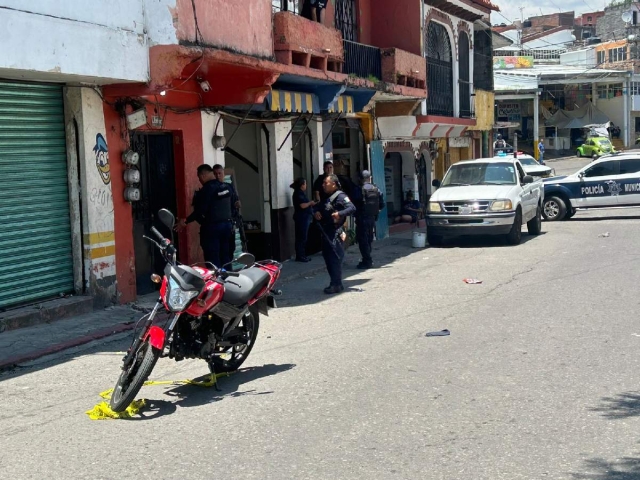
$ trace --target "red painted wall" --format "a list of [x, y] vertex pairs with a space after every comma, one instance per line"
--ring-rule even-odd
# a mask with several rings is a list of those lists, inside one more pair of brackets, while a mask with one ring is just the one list
[[370, 0], [371, 28], [371, 40], [370, 44], [382, 48], [395, 47], [417, 55], [421, 55], [421, 46], [422, 42], [421, 29], [422, 20], [421, 15], [421, 0]]
[[371, 45], [372, 32], [371, 23], [372, 17], [371, 0], [357, 0], [356, 5], [357, 10], [358, 32], [358, 41], [364, 44]]
[[173, 14], [178, 40], [195, 43], [196, 31], [193, 6], [192, 1], [194, 2], [199, 29], [204, 39], [203, 43], [207, 45], [260, 57], [273, 58], [273, 44], [271, 16], [272, 12], [271, 0], [178, 0]]
[[[119, 115], [114, 108], [105, 103], [104, 112], [109, 150], [111, 160], [112, 184], [115, 224], [116, 268], [119, 297], [121, 304], [136, 300], [136, 281], [132, 210], [131, 205], [124, 200], [123, 194], [125, 187], [123, 177], [124, 165], [120, 159], [127, 146], [121, 127], [123, 123]], [[178, 217], [186, 217], [191, 211], [191, 202], [194, 191], [200, 187], [196, 174], [197, 166], [203, 163], [201, 115], [199, 111], [189, 114], [176, 114], [168, 111], [164, 119], [164, 127], [161, 131], [174, 133], [174, 157], [178, 211]], [[181, 234], [179, 240], [181, 248], [180, 259], [185, 264], [203, 260], [199, 244], [199, 227], [195, 223], [190, 225], [186, 231]], [[153, 114], [153, 106], [148, 106], [149, 119]], [[161, 110], [160, 115], [165, 114]]]

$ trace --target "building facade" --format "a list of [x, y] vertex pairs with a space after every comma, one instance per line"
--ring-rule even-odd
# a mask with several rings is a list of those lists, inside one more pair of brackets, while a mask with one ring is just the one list
[[[181, 218], [190, 214], [193, 195], [199, 185], [194, 171], [200, 163], [221, 164], [240, 194], [250, 252], [284, 261], [292, 255], [294, 237], [290, 183], [300, 175], [312, 183], [327, 159], [333, 160], [337, 171], [354, 179], [358, 170], [372, 167], [368, 151], [375, 129], [374, 111], [419, 108], [427, 95], [427, 71], [422, 49], [421, 22], [411, 15], [423, 5], [417, 1], [400, 10], [392, 1], [340, 0], [329, 2], [324, 23], [312, 22], [296, 1], [248, 0], [178, 0], [96, 1], [89, 10], [77, 0], [59, 4], [33, 6], [23, 11], [0, 0], [0, 18], [9, 26], [7, 51], [0, 63], [0, 161], [0, 210], [4, 220], [0, 251], [13, 260], [11, 270], [0, 275], [0, 309], [70, 293], [90, 296], [95, 306], [128, 302], [153, 289], [147, 278], [162, 266], [156, 252], [141, 238], [155, 222], [158, 209], [168, 208]], [[175, 237], [181, 261], [191, 263], [202, 259], [196, 225]], [[43, 274], [43, 285], [28, 287], [34, 269]], [[45, 47], [30, 32], [35, 30], [49, 32]], [[16, 181], [30, 167], [41, 174]], [[390, 26], [415, 23], [410, 33]], [[18, 188], [22, 193], [20, 202], [13, 201]]]

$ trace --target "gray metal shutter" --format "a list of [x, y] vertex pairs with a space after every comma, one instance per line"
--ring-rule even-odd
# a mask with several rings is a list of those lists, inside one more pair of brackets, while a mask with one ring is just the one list
[[0, 80], [0, 309], [10, 306], [73, 291], [73, 269], [67, 171], [66, 147], [62, 87], [57, 85], [24, 83]]

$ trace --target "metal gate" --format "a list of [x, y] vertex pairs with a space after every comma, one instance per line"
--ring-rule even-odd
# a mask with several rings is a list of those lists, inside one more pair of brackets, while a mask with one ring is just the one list
[[62, 87], [58, 85], [36, 84], [0, 80], [0, 257], [2, 261], [0, 272], [0, 309], [73, 291], [74, 285], [68, 186], [66, 146]]
[[[373, 180], [383, 194], [386, 192], [386, 187], [384, 167], [384, 154], [382, 141], [376, 140], [372, 140], [370, 143], [370, 156]], [[380, 211], [378, 219], [376, 222], [376, 238], [379, 240], [385, 238], [389, 235], [389, 226], [387, 213], [386, 200], [384, 209]]]

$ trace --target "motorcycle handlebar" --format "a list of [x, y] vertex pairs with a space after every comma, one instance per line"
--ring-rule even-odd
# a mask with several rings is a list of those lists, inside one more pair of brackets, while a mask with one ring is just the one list
[[151, 232], [159, 239], [162, 244], [163, 244], [167, 241], [166, 240], [163, 236], [156, 228], [152, 226], [151, 228]]

